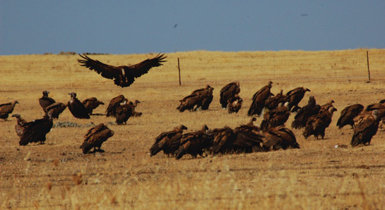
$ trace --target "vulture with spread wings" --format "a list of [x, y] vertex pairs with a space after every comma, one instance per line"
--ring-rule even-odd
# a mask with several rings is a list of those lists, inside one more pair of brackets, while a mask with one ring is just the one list
[[115, 84], [121, 87], [128, 87], [134, 82], [135, 78], [139, 77], [146, 73], [153, 67], [157, 67], [162, 65], [166, 58], [165, 54], [160, 54], [151, 59], [147, 59], [137, 64], [126, 66], [114, 66], [103, 63], [97, 60], [93, 60], [83, 53], [78, 55], [83, 59], [78, 59], [79, 64], [88, 68], [95, 71], [102, 76], [109, 79], [113, 79]]

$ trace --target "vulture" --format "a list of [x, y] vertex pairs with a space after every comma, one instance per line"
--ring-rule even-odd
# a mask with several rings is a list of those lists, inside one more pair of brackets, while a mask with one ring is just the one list
[[270, 110], [277, 108], [279, 104], [284, 102], [286, 101], [286, 97], [283, 94], [283, 90], [281, 90], [277, 95], [267, 98], [265, 102], [265, 108], [269, 109]]
[[312, 116], [316, 114], [320, 111], [321, 107], [320, 105], [316, 104], [316, 100], [315, 100], [314, 96], [310, 96], [308, 102], [308, 104], [301, 108], [299, 110], [296, 114], [292, 123], [292, 128], [296, 128], [297, 129], [305, 127], [306, 125], [307, 120]]
[[283, 149], [294, 148], [300, 148], [299, 144], [297, 143], [296, 138], [293, 132], [289, 129], [283, 126], [281, 126], [277, 127], [271, 128], [264, 132], [263, 139], [263, 149], [266, 151]]
[[89, 115], [92, 115], [93, 110], [97, 108], [99, 105], [103, 105], [105, 104], [101, 101], [100, 101], [95, 97], [90, 97], [92, 98], [88, 98], [82, 101], [82, 103], [86, 109]]
[[180, 141], [184, 130], [187, 130], [187, 127], [183, 125], [179, 125], [181, 126], [176, 127], [172, 130], [171, 131], [163, 132], [155, 138], [155, 143], [151, 146], [150, 151], [150, 156], [154, 156], [155, 155], [159, 152], [163, 150], [163, 153], [169, 155], [175, 155], [176, 150], [178, 149], [180, 145]]
[[120, 96], [117, 96], [111, 99], [106, 111], [106, 115], [107, 117], [111, 116], [115, 116], [116, 110], [116, 109], [121, 103], [128, 102], [128, 100], [122, 95], [118, 95]]
[[74, 117], [82, 119], [90, 119], [90, 118], [89, 114], [87, 110], [84, 106], [79, 100], [76, 96], [76, 93], [73, 92], [68, 94], [72, 97], [71, 98], [67, 105], [70, 111]]
[[332, 100], [327, 103], [323, 105], [321, 105], [321, 110], [328, 110], [332, 107], [335, 107], [333, 106], [334, 100]]
[[303, 134], [306, 140], [310, 135], [314, 135], [317, 140], [320, 135], [323, 140], [325, 135], [325, 130], [330, 124], [332, 120], [333, 112], [338, 110], [332, 106], [328, 108], [330, 109], [321, 109], [319, 113], [309, 118], [306, 124], [305, 130], [304, 130]]
[[372, 138], [377, 132], [379, 124], [380, 119], [384, 116], [385, 112], [385, 110], [381, 109], [381, 110], [366, 111], [354, 118], [354, 123], [353, 127], [354, 129], [354, 133], [351, 140], [351, 146], [355, 147], [361, 144], [364, 145], [369, 145]]
[[19, 145], [23, 146], [29, 144], [27, 143], [35, 142], [39, 142], [42, 144], [44, 143], [46, 139], [46, 135], [51, 129], [53, 125], [53, 122], [51, 117], [47, 115], [45, 115], [42, 119], [38, 119], [30, 122], [27, 122], [20, 117], [20, 115], [16, 114], [12, 116], [17, 118], [17, 124], [15, 128], [17, 134], [20, 138]]
[[264, 109], [266, 99], [272, 95], [270, 91], [270, 90], [272, 86], [272, 82], [270, 80], [268, 84], [269, 85], [267, 85], [263, 87], [254, 94], [252, 98], [252, 103], [248, 111], [248, 115], [251, 116], [256, 114], [259, 115], [261, 114], [263, 107]]
[[235, 138], [232, 144], [232, 151], [236, 153], [248, 153], [258, 151], [262, 151], [262, 135], [259, 127], [252, 125], [253, 118], [250, 123], [236, 127], [234, 130]]
[[65, 104], [58, 102], [52, 104], [47, 107], [46, 108], [46, 114], [52, 118], [54, 119], [58, 119], [60, 114], [65, 110], [67, 106]]
[[239, 82], [231, 82], [223, 87], [220, 91], [220, 103], [223, 109], [225, 109], [230, 100], [236, 97], [240, 92], [240, 86]]
[[128, 104], [125, 100], [123, 103], [116, 107], [115, 113], [116, 123], [119, 125], [126, 124], [126, 122], [130, 117], [134, 115], [137, 104], [141, 102], [137, 100], [135, 102], [131, 102], [131, 100]]
[[234, 143], [236, 137], [234, 132], [232, 128], [225, 126], [227, 127], [216, 129], [215, 129], [212, 131], [214, 139], [213, 138], [213, 143], [211, 149], [211, 150], [214, 155], [220, 153], [224, 154], [225, 153], [232, 152], [233, 150], [233, 141]]
[[18, 101], [13, 101], [13, 102], [2, 104], [0, 104], [0, 118], [6, 120], [7, 120], [8, 116], [12, 113], [14, 109], [16, 104], [18, 104]]
[[182, 112], [186, 110], [195, 111], [199, 108], [203, 110], [207, 110], [213, 98], [213, 88], [207, 84], [206, 88], [199, 89], [194, 91], [189, 95], [180, 100], [180, 105], [176, 108], [181, 112]]
[[101, 123], [88, 130], [85, 136], [83, 137], [85, 138], [83, 143], [80, 147], [85, 155], [87, 153], [93, 148], [94, 148], [93, 152], [105, 152], [101, 148], [103, 142], [114, 135], [114, 132], [107, 127], [107, 126], [102, 123]]
[[28, 122], [26, 121], [18, 114], [13, 114], [12, 117], [15, 117], [17, 119], [17, 123], [15, 127], [15, 130], [18, 136], [21, 137], [23, 134], [23, 126]]
[[354, 104], [344, 108], [341, 112], [340, 116], [337, 123], [338, 128], [340, 129], [346, 125], [350, 125], [353, 127], [354, 122], [353, 121], [354, 118], [359, 115], [364, 108], [364, 106], [360, 104]]
[[264, 113], [264, 118], [262, 122], [261, 123], [261, 128], [262, 130], [266, 130], [270, 128], [284, 125], [288, 119], [290, 115], [290, 112], [288, 106], [288, 102], [285, 102], [285, 104], [281, 103], [281, 106], [278, 107], [272, 110], [269, 110]]
[[208, 129], [207, 125], [204, 125], [201, 130], [184, 134], [182, 136], [180, 140], [180, 145], [176, 152], [175, 151], [176, 156], [176, 160], [182, 158], [185, 154], [189, 154], [195, 158], [198, 154], [203, 157], [203, 155], [204, 149], [208, 149], [212, 144], [212, 140], [211, 136], [206, 133]]
[[39, 103], [42, 108], [44, 112], [46, 112], [46, 108], [50, 105], [56, 102], [54, 99], [48, 96], [49, 92], [50, 91], [45, 90], [41, 93], [44, 95], [40, 98], [39, 99]]
[[241, 98], [237, 95], [236, 94], [233, 98], [229, 99], [227, 103], [228, 113], [239, 113], [237, 112], [241, 109], [242, 105], [243, 99]]
[[288, 107], [290, 111], [294, 112], [298, 110], [298, 105], [303, 98], [306, 92], [309, 91], [310, 93], [310, 89], [302, 87], [297, 87], [299, 88], [296, 88], [287, 92], [286, 97], [286, 101], [289, 102], [289, 103]]
[[82, 58], [77, 61], [81, 64], [79, 65], [86, 67], [91, 70], [95, 71], [103, 77], [109, 79], [113, 79], [115, 84], [116, 85], [122, 87], [128, 87], [133, 83], [135, 79], [147, 73], [153, 67], [157, 67], [162, 65], [166, 58], [165, 54], [159, 54], [153, 58], [145, 60], [139, 63], [133, 65], [123, 66], [114, 66], [103, 63], [97, 60], [93, 60], [83, 53], [78, 55]]
[[381, 101], [380, 103], [376, 103], [368, 105], [365, 110], [367, 111], [371, 111], [381, 109], [385, 109], [385, 103]]

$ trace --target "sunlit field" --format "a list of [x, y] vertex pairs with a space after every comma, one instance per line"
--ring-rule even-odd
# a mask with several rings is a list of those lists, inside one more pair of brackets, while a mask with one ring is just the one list
[[[142, 117], [130, 118], [125, 125], [116, 125], [113, 118], [97, 115], [88, 120], [74, 118], [67, 108], [55, 123], [62, 122], [77, 123], [78, 127], [54, 127], [47, 136], [46, 144], [18, 145], [19, 139], [15, 132], [16, 120], [11, 117], [6, 121], [0, 120], [0, 209], [15, 208], [117, 209], [234, 209], [238, 208], [261, 209], [382, 209], [385, 203], [385, 132], [381, 127], [369, 146], [350, 148], [352, 130], [349, 125], [340, 130], [335, 125], [342, 109], [346, 106], [356, 103], [367, 105], [385, 98], [385, 50], [369, 49], [371, 78], [368, 84], [366, 49], [353, 50], [308, 52], [302, 51], [255, 52], [218, 52], [200, 51], [171, 53], [167, 54], [167, 62], [139, 78], [129, 88], [116, 87], [113, 82], [79, 65], [77, 61], [79, 55], [38, 55], [0, 56], [0, 103], [18, 100], [14, 113], [19, 113], [26, 121], [42, 118], [43, 112], [38, 102], [43, 90], [49, 90], [51, 97], [60, 102], [67, 103], [71, 97], [67, 94], [75, 91], [80, 100], [94, 96], [107, 104], [111, 98], [123, 93], [128, 99], [141, 101], [136, 110], [143, 113]], [[285, 93], [294, 88], [302, 86], [312, 90], [305, 95], [299, 106], [305, 105], [310, 95], [314, 95], [319, 105], [334, 99], [337, 110], [323, 140], [316, 140], [313, 136], [305, 140], [301, 130], [293, 130], [301, 149], [243, 154], [222, 155], [193, 158], [186, 154], [180, 161], [160, 153], [153, 157], [149, 156], [149, 149], [157, 135], [180, 124], [187, 126], [189, 131], [200, 129], [204, 123], [210, 128], [229, 126], [233, 128], [250, 120], [247, 114], [253, 94], [271, 80], [273, 82], [272, 93], [278, 93], [281, 89]], [[93, 124], [104, 123], [116, 134], [103, 144], [104, 153], [88, 154], [84, 155], [79, 147], [87, 131]], [[208, 111], [186, 112], [181, 113], [176, 109], [181, 99], [196, 89], [204, 87], [208, 84], [214, 88], [214, 98]], [[244, 99], [243, 107], [238, 114], [229, 114], [219, 105], [219, 90], [231, 81], [239, 81], [241, 86], [240, 96]], [[129, 55], [90, 55], [90, 57], [112, 65], [134, 64], [157, 54]], [[182, 86], [178, 83], [177, 58], [180, 58]], [[102, 105], [93, 112], [104, 114], [108, 105]], [[294, 113], [285, 125], [290, 128]], [[257, 125], [262, 121], [258, 117]]]

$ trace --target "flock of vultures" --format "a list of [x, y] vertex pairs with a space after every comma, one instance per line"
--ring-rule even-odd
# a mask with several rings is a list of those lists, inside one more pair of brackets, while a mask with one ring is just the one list
[[[299, 87], [289, 91], [285, 95], [282, 91], [274, 95], [271, 91], [273, 82], [269, 81], [267, 85], [258, 90], [252, 97], [252, 102], [246, 114], [251, 117], [250, 122], [235, 128], [226, 127], [210, 129], [205, 124], [199, 131], [185, 132], [188, 128], [184, 125], [180, 125], [169, 131], [162, 132], [155, 138], [155, 142], [150, 149], [150, 156], [155, 155], [161, 151], [168, 155], [179, 159], [186, 154], [193, 156], [208, 154], [244, 153], [292, 148], [299, 148], [295, 135], [285, 124], [291, 114], [295, 114], [291, 127], [295, 129], [303, 129], [303, 135], [306, 139], [312, 135], [317, 139], [324, 138], [326, 128], [331, 124], [333, 113], [338, 110], [333, 106], [334, 100], [322, 105], [317, 104], [313, 96], [309, 97], [307, 105], [299, 108], [299, 104], [309, 90], [303, 87]], [[19, 144], [24, 145], [34, 142], [43, 144], [46, 140], [46, 134], [53, 128], [53, 119], [58, 119], [60, 115], [67, 107], [75, 118], [88, 119], [93, 115], [93, 110], [104, 103], [93, 97], [80, 101], [74, 92], [69, 93], [70, 99], [67, 104], [57, 102], [49, 96], [49, 92], [44, 89], [42, 97], [37, 99], [45, 114], [42, 118], [28, 122], [19, 114], [12, 114], [17, 120], [15, 130], [20, 139]], [[351, 141], [351, 146], [369, 145], [372, 137], [376, 134], [381, 120], [385, 115], [385, 99], [377, 103], [371, 104], [365, 107], [361, 103], [348, 106], [342, 110], [337, 123], [339, 129], [349, 124], [354, 131]], [[114, 80], [115, 84], [121, 87], [128, 87], [139, 77], [147, 73], [151, 68], [161, 66], [167, 56], [161, 54], [134, 65], [124, 66], [112, 66], [90, 58], [84, 53], [78, 61], [80, 65], [96, 72], [105, 78]], [[130, 101], [122, 95], [120, 95], [111, 99], [106, 110], [106, 117], [114, 117], [117, 125], [125, 124], [130, 117], [139, 117], [143, 113], [134, 111], [140, 101]], [[180, 112], [189, 111], [208, 110], [213, 100], [213, 87], [208, 85], [204, 88], [195, 90], [189, 95], [180, 100], [177, 108]], [[102, 152], [101, 147], [104, 141], [113, 136], [114, 132], [102, 123], [88, 130], [80, 147], [84, 153], [95, 152]], [[243, 99], [239, 96], [240, 90], [240, 82], [231, 82], [223, 87], [220, 91], [219, 101], [223, 109], [227, 109], [229, 113], [237, 113], [242, 107]], [[0, 104], [0, 118], [6, 120], [13, 111], [18, 101]], [[262, 117], [263, 119], [260, 125], [255, 125], [256, 117]]]

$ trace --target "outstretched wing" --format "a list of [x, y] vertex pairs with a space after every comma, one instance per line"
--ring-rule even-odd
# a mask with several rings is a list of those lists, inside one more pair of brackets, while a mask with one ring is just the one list
[[81, 66], [84, 66], [90, 69], [95, 71], [99, 74], [100, 74], [104, 77], [109, 79], [113, 79], [118, 78], [121, 73], [121, 67], [112, 66], [107, 64], [105, 64], [97, 60], [94, 60], [88, 57], [88, 56], [84, 54], [80, 54], [78, 55], [84, 59], [78, 59], [78, 63], [79, 62]]
[[144, 74], [148, 73], [149, 70], [153, 67], [157, 67], [162, 65], [162, 63], [166, 61], [166, 57], [164, 54], [160, 54], [155, 57], [151, 59], [147, 59], [137, 64], [132, 65], [127, 68], [129, 70], [128, 74], [133, 76], [136, 78], [141, 76]]

